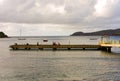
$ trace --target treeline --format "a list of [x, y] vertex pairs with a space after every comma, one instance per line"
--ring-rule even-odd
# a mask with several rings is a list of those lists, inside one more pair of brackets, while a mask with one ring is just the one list
[[0, 32], [0, 38], [7, 38], [8, 36], [2, 32]]
[[105, 35], [116, 36], [120, 36], [120, 29], [113, 29], [115, 30], [109, 29], [111, 30], [105, 30], [94, 32], [87, 33], [81, 32], [76, 32], [71, 35], [72, 36], [101, 36]]

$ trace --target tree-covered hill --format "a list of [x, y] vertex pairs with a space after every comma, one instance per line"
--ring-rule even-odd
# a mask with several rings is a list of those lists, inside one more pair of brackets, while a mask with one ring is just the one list
[[9, 37], [7, 35], [2, 32], [0, 32], [0, 38], [4, 38]]
[[111, 30], [105, 30], [94, 32], [87, 33], [81, 32], [76, 32], [71, 35], [72, 36], [100, 36], [105, 35], [116, 36], [120, 36], [120, 29], [114, 29], [116, 30], [109, 29]]

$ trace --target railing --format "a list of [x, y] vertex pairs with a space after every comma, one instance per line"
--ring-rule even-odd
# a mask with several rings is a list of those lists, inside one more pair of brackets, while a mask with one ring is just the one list
[[101, 41], [100, 44], [120, 44], [120, 40], [110, 40], [108, 41]]
[[100, 42], [100, 46], [109, 47], [120, 47], [120, 40], [110, 40], [108, 41], [102, 41]]

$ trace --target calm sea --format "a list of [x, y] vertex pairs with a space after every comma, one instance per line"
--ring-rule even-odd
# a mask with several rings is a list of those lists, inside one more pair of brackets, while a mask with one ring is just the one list
[[[60, 37], [55, 36], [57, 37], [36, 37], [26, 38], [26, 40], [18, 40], [18, 38], [6, 38], [0, 39], [0, 81], [120, 81], [120, 48], [112, 48], [112, 52], [111, 53], [98, 50], [59, 50], [55, 51], [46, 49], [47, 50], [20, 50], [14, 51], [9, 48], [9, 45], [11, 45], [15, 43], [25, 44], [27, 43], [36, 44], [38, 41], [40, 45], [41, 44], [51, 44], [54, 42], [58, 42], [62, 44], [99, 44], [99, 42], [101, 39], [101, 37], [93, 36], [83, 36], [71, 37], [73, 36], [68, 37], [58, 36]], [[120, 40], [120, 37], [110, 37], [117, 40]], [[44, 38], [48, 40], [48, 42], [43, 42]]]

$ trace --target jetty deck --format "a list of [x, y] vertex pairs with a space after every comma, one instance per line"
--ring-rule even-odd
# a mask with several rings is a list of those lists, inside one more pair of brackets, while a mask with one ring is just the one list
[[15, 50], [20, 49], [47, 49], [45, 48], [51, 49], [55, 49], [53, 50], [57, 49], [61, 49], [59, 48], [64, 49], [90, 49], [88, 48], [92, 49], [90, 48], [94, 49], [98, 49], [102, 46], [98, 45], [36, 45], [32, 44], [26, 45], [18, 44], [20, 45], [14, 44], [16, 45], [12, 45], [9, 47]]

